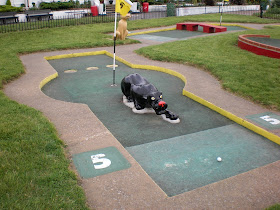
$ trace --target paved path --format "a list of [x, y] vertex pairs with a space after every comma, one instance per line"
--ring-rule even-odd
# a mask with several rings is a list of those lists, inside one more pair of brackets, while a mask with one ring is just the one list
[[[39, 85], [42, 80], [56, 72], [43, 57], [46, 56], [104, 50], [112, 52], [112, 47], [97, 48], [37, 53], [21, 56], [20, 58], [26, 70], [26, 74], [5, 86], [4, 91], [6, 95], [12, 99], [41, 111], [56, 127], [61, 138], [68, 146], [68, 153], [71, 155], [92, 150], [113, 146], [117, 148], [130, 163], [131, 167], [127, 169], [88, 179], [82, 179], [81, 184], [84, 188], [89, 206], [98, 209], [261, 209], [280, 202], [280, 161], [250, 171], [179, 195], [168, 197], [153, 181], [140, 166], [90, 110], [87, 105], [70, 103], [50, 98], [41, 92]], [[132, 52], [136, 49], [156, 43], [151, 41], [142, 40], [141, 44], [117, 47], [117, 56], [135, 64], [143, 64], [159, 66], [177, 71], [184, 75], [187, 79], [186, 90], [244, 119], [248, 115], [258, 114], [271, 111], [227, 92], [222, 89], [218, 81], [205, 71], [186, 65], [153, 61], [138, 55]], [[280, 129], [272, 131], [280, 137]], [[249, 24], [258, 29], [263, 26]], [[279, 111], [274, 113], [280, 115]]]

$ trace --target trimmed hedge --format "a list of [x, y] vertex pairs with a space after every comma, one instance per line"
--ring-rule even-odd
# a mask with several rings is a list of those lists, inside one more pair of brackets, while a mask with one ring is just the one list
[[276, 8], [269, 8], [266, 13], [275, 14], [280, 14], [280, 8], [274, 7]]
[[79, 8], [80, 6], [80, 5], [79, 1], [71, 1], [67, 2], [41, 2], [39, 6], [40, 9], [44, 9], [59, 10], [63, 10], [73, 8]]
[[22, 7], [15, 7], [8, 5], [0, 5], [0, 12], [14, 12], [12, 11], [18, 12], [22, 12]]

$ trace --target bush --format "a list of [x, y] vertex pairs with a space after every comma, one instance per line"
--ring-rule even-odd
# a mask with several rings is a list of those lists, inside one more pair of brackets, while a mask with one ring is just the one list
[[206, 0], [204, 1], [205, 5], [210, 6], [214, 6], [215, 5], [215, 1], [213, 0]]
[[79, 2], [76, 3], [72, 1], [67, 2], [41, 2], [39, 6], [40, 9], [44, 9], [59, 10], [63, 10], [71, 8], [73, 8], [77, 5], [79, 5]]
[[231, 0], [230, 2], [231, 4], [240, 5], [244, 5], [245, 4], [245, 0]]
[[90, 8], [91, 6], [91, 1], [84, 1], [84, 4], [82, 4], [81, 3], [80, 8]]
[[280, 8], [269, 8], [266, 13], [275, 14], [280, 14]]
[[6, 1], [6, 5], [7, 5], [11, 6], [11, 2], [12, 1], [8, 0]]
[[280, 8], [280, 0], [275, 0], [272, 2], [272, 6], [270, 7], [275, 8]]
[[0, 5], [0, 12], [9, 12], [13, 11], [18, 12], [22, 12], [22, 8], [20, 7], [15, 7], [8, 5]]

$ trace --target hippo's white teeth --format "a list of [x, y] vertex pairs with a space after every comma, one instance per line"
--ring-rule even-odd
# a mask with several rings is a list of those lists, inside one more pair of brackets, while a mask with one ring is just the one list
[[139, 110], [138, 110], [135, 108], [134, 108], [131, 110], [135, 113], [140, 114], [155, 113], [155, 111], [151, 108], [146, 108]]
[[176, 120], [172, 120], [169, 118], [167, 118], [165, 114], [162, 114], [161, 117], [166, 121], [174, 124], [179, 123], [180, 123], [180, 119], [178, 117]]

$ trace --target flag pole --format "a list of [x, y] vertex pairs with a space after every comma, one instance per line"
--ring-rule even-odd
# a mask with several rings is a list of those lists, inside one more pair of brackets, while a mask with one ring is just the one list
[[222, 2], [222, 7], [220, 19], [220, 25], [221, 27], [222, 20], [222, 16], [223, 10], [224, 0]]
[[116, 86], [115, 81], [115, 65], [116, 67], [115, 60], [116, 48], [115, 44], [116, 46], [116, 29], [117, 15], [117, 11], [115, 11], [115, 16], [114, 31], [114, 47], [113, 62], [113, 84], [110, 86]]
[[132, 5], [133, 5], [131, 1], [129, 0], [115, 0], [115, 15], [114, 32], [114, 47], [113, 64], [113, 84], [110, 86], [118, 86], [115, 83], [115, 70], [116, 64], [115, 60], [116, 56], [116, 32], [117, 18], [117, 14], [119, 11], [120, 15], [125, 16], [129, 11]]

